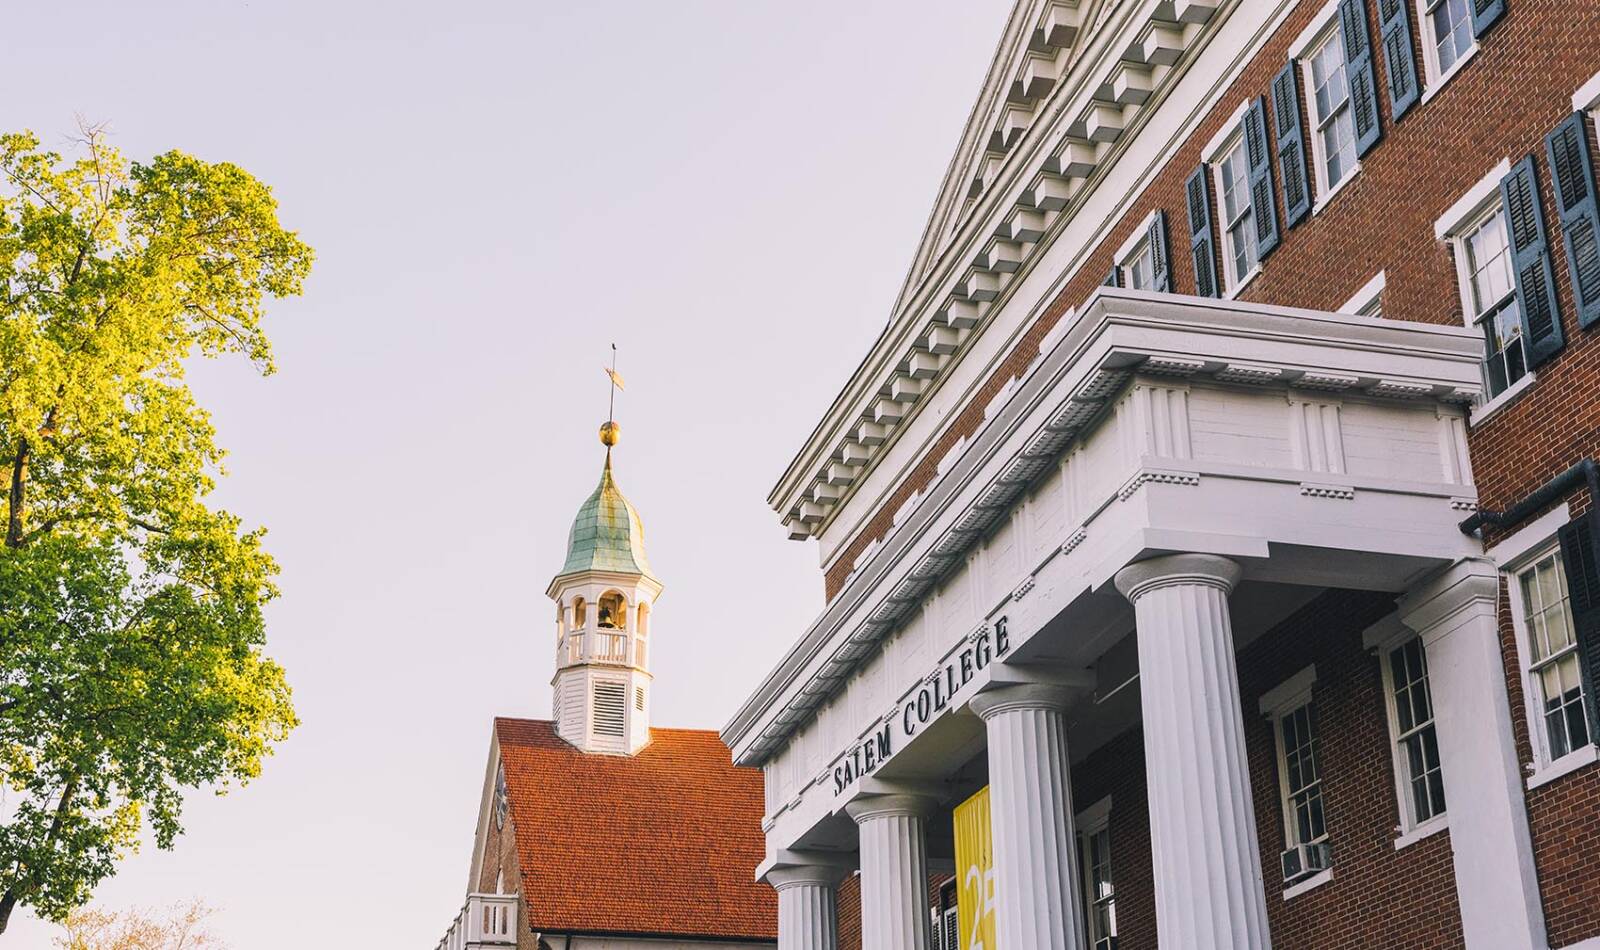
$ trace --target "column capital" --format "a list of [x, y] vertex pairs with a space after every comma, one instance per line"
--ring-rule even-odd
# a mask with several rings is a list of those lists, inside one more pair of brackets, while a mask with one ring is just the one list
[[1236, 562], [1220, 556], [1205, 554], [1175, 554], [1162, 556], [1130, 564], [1116, 573], [1114, 582], [1120, 592], [1131, 601], [1135, 601], [1146, 592], [1160, 587], [1183, 584], [1210, 586], [1231, 594], [1243, 571]]
[[1479, 617], [1492, 619], [1497, 626], [1500, 580], [1497, 566], [1487, 558], [1469, 557], [1460, 560], [1438, 572], [1414, 587], [1398, 600], [1397, 611], [1400, 621], [1430, 642]]
[[934, 809], [936, 802], [932, 797], [910, 794], [885, 794], [859, 797], [846, 805], [846, 813], [858, 824], [874, 819], [895, 817], [926, 818]]
[[836, 887], [849, 872], [845, 867], [832, 864], [814, 864], [776, 868], [767, 872], [764, 881], [779, 892], [791, 887], [808, 886], [831, 888]]
[[981, 718], [986, 721], [992, 717], [1007, 712], [1022, 710], [1045, 710], [1062, 712], [1080, 690], [1068, 686], [1054, 684], [1031, 683], [993, 687], [980, 692], [970, 700], [969, 707]]

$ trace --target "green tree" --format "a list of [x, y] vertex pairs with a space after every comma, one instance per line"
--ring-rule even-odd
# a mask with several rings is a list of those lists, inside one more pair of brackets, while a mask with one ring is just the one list
[[170, 151], [144, 163], [125, 160], [96, 128], [86, 128], [70, 158], [44, 149], [31, 133], [0, 135], [0, 610], [0, 774], [10, 806], [0, 813], [0, 933], [19, 902], [56, 921], [81, 904], [149, 828], [158, 846], [169, 849], [181, 830], [181, 797], [186, 788], [226, 788], [258, 776], [263, 758], [297, 724], [283, 670], [264, 655], [263, 607], [275, 596], [275, 563], [261, 546], [262, 533], [206, 503], [223, 458], [207, 415], [184, 383], [185, 360], [239, 352], [264, 375], [274, 368], [261, 322], [267, 300], [299, 293], [312, 261], [312, 249], [280, 225], [271, 189], [238, 167]]

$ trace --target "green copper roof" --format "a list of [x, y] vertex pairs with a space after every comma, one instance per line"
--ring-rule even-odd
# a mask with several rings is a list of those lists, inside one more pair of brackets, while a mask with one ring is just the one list
[[613, 478], [609, 450], [599, 485], [580, 508], [569, 533], [568, 554], [560, 576], [589, 570], [652, 575], [645, 553], [643, 524], [636, 511], [620, 492]]

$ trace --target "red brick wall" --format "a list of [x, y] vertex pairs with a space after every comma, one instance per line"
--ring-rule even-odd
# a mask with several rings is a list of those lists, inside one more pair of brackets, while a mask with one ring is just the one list
[[[1385, 138], [1363, 159], [1360, 172], [1323, 210], [1289, 231], [1241, 299], [1325, 309], [1337, 308], [1378, 271], [1385, 271], [1384, 313], [1393, 318], [1459, 325], [1462, 319], [1452, 254], [1433, 234], [1433, 222], [1500, 160], [1535, 153], [1567, 345], [1557, 357], [1537, 371], [1538, 383], [1470, 434], [1475, 477], [1485, 508], [1504, 508], [1582, 457], [1600, 457], [1600, 350], [1593, 332], [1578, 329], [1542, 138], [1570, 111], [1572, 93], [1600, 69], [1600, 4], [1541, 0], [1509, 0], [1507, 15], [1483, 39], [1478, 53], [1432, 100], [1414, 107], [1398, 126], [1391, 121], [1386, 93], [1379, 92]], [[1093, 295], [1116, 250], [1153, 208], [1164, 208], [1169, 222], [1174, 289], [1191, 293], [1195, 285], [1188, 255], [1183, 183], [1201, 160], [1201, 149], [1244, 98], [1262, 95], [1287, 58], [1289, 45], [1322, 6], [1321, 0], [1303, 0], [1187, 142], [1117, 222], [1035, 325], [824, 574], [827, 597], [837, 594], [863, 546], [888, 532], [894, 511], [933, 480], [937, 460], [981, 423], [983, 408], [1009, 379], [1029, 364], [1040, 340], [1065, 311]], [[1394, 809], [1386, 752], [1362, 768], [1354, 759], [1331, 789], [1353, 830], [1337, 861], [1396, 884], [1398, 897], [1363, 880], [1358, 914], [1354, 876], [1336, 872], [1333, 883], [1290, 902], [1272, 901], [1274, 930], [1294, 938], [1317, 926], [1326, 947], [1372, 943], [1375, 930], [1409, 920], [1389, 899], [1417, 908], [1442, 897], [1409, 897], [1420, 874], [1429, 895], [1450, 877], [1446, 834], [1386, 856], [1394, 816], [1378, 820], [1372, 802]], [[1583, 870], [1600, 864], [1600, 768], [1589, 767], [1529, 793], [1528, 806], [1551, 943], [1557, 946], [1600, 935], [1600, 882]], [[1376, 665], [1347, 658], [1318, 679], [1355, 710], [1378, 690]], [[1510, 699], [1523, 762], [1530, 760], [1510, 617], [1503, 609], [1502, 636]], [[1460, 942], [1454, 907], [1441, 916], [1424, 916], [1395, 931], [1425, 929], [1432, 946]], [[1329, 746], [1333, 757], [1345, 743], [1371, 745], [1372, 736], [1359, 730]], [[1255, 722], [1251, 747], [1260, 746], [1266, 726]], [[1582, 491], [1568, 498], [1575, 511], [1588, 506]], [[1394, 935], [1373, 945], [1409, 946]], [[1373, 4], [1369, 2], [1369, 33], [1377, 38]], [[1333, 931], [1325, 929], [1328, 919], [1351, 922]], [[1142, 945], [1133, 928], [1124, 947]], [[1387, 64], [1378, 56], [1379, 90]], [[1365, 726], [1382, 730], [1381, 716]], [[1263, 812], [1264, 830], [1276, 818]]]

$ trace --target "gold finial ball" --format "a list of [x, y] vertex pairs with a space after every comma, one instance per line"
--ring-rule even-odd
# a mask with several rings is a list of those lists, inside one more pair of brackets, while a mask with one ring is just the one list
[[599, 432], [600, 441], [608, 448], [614, 446], [618, 442], [620, 435], [620, 425], [612, 421], [608, 421], [601, 426]]

